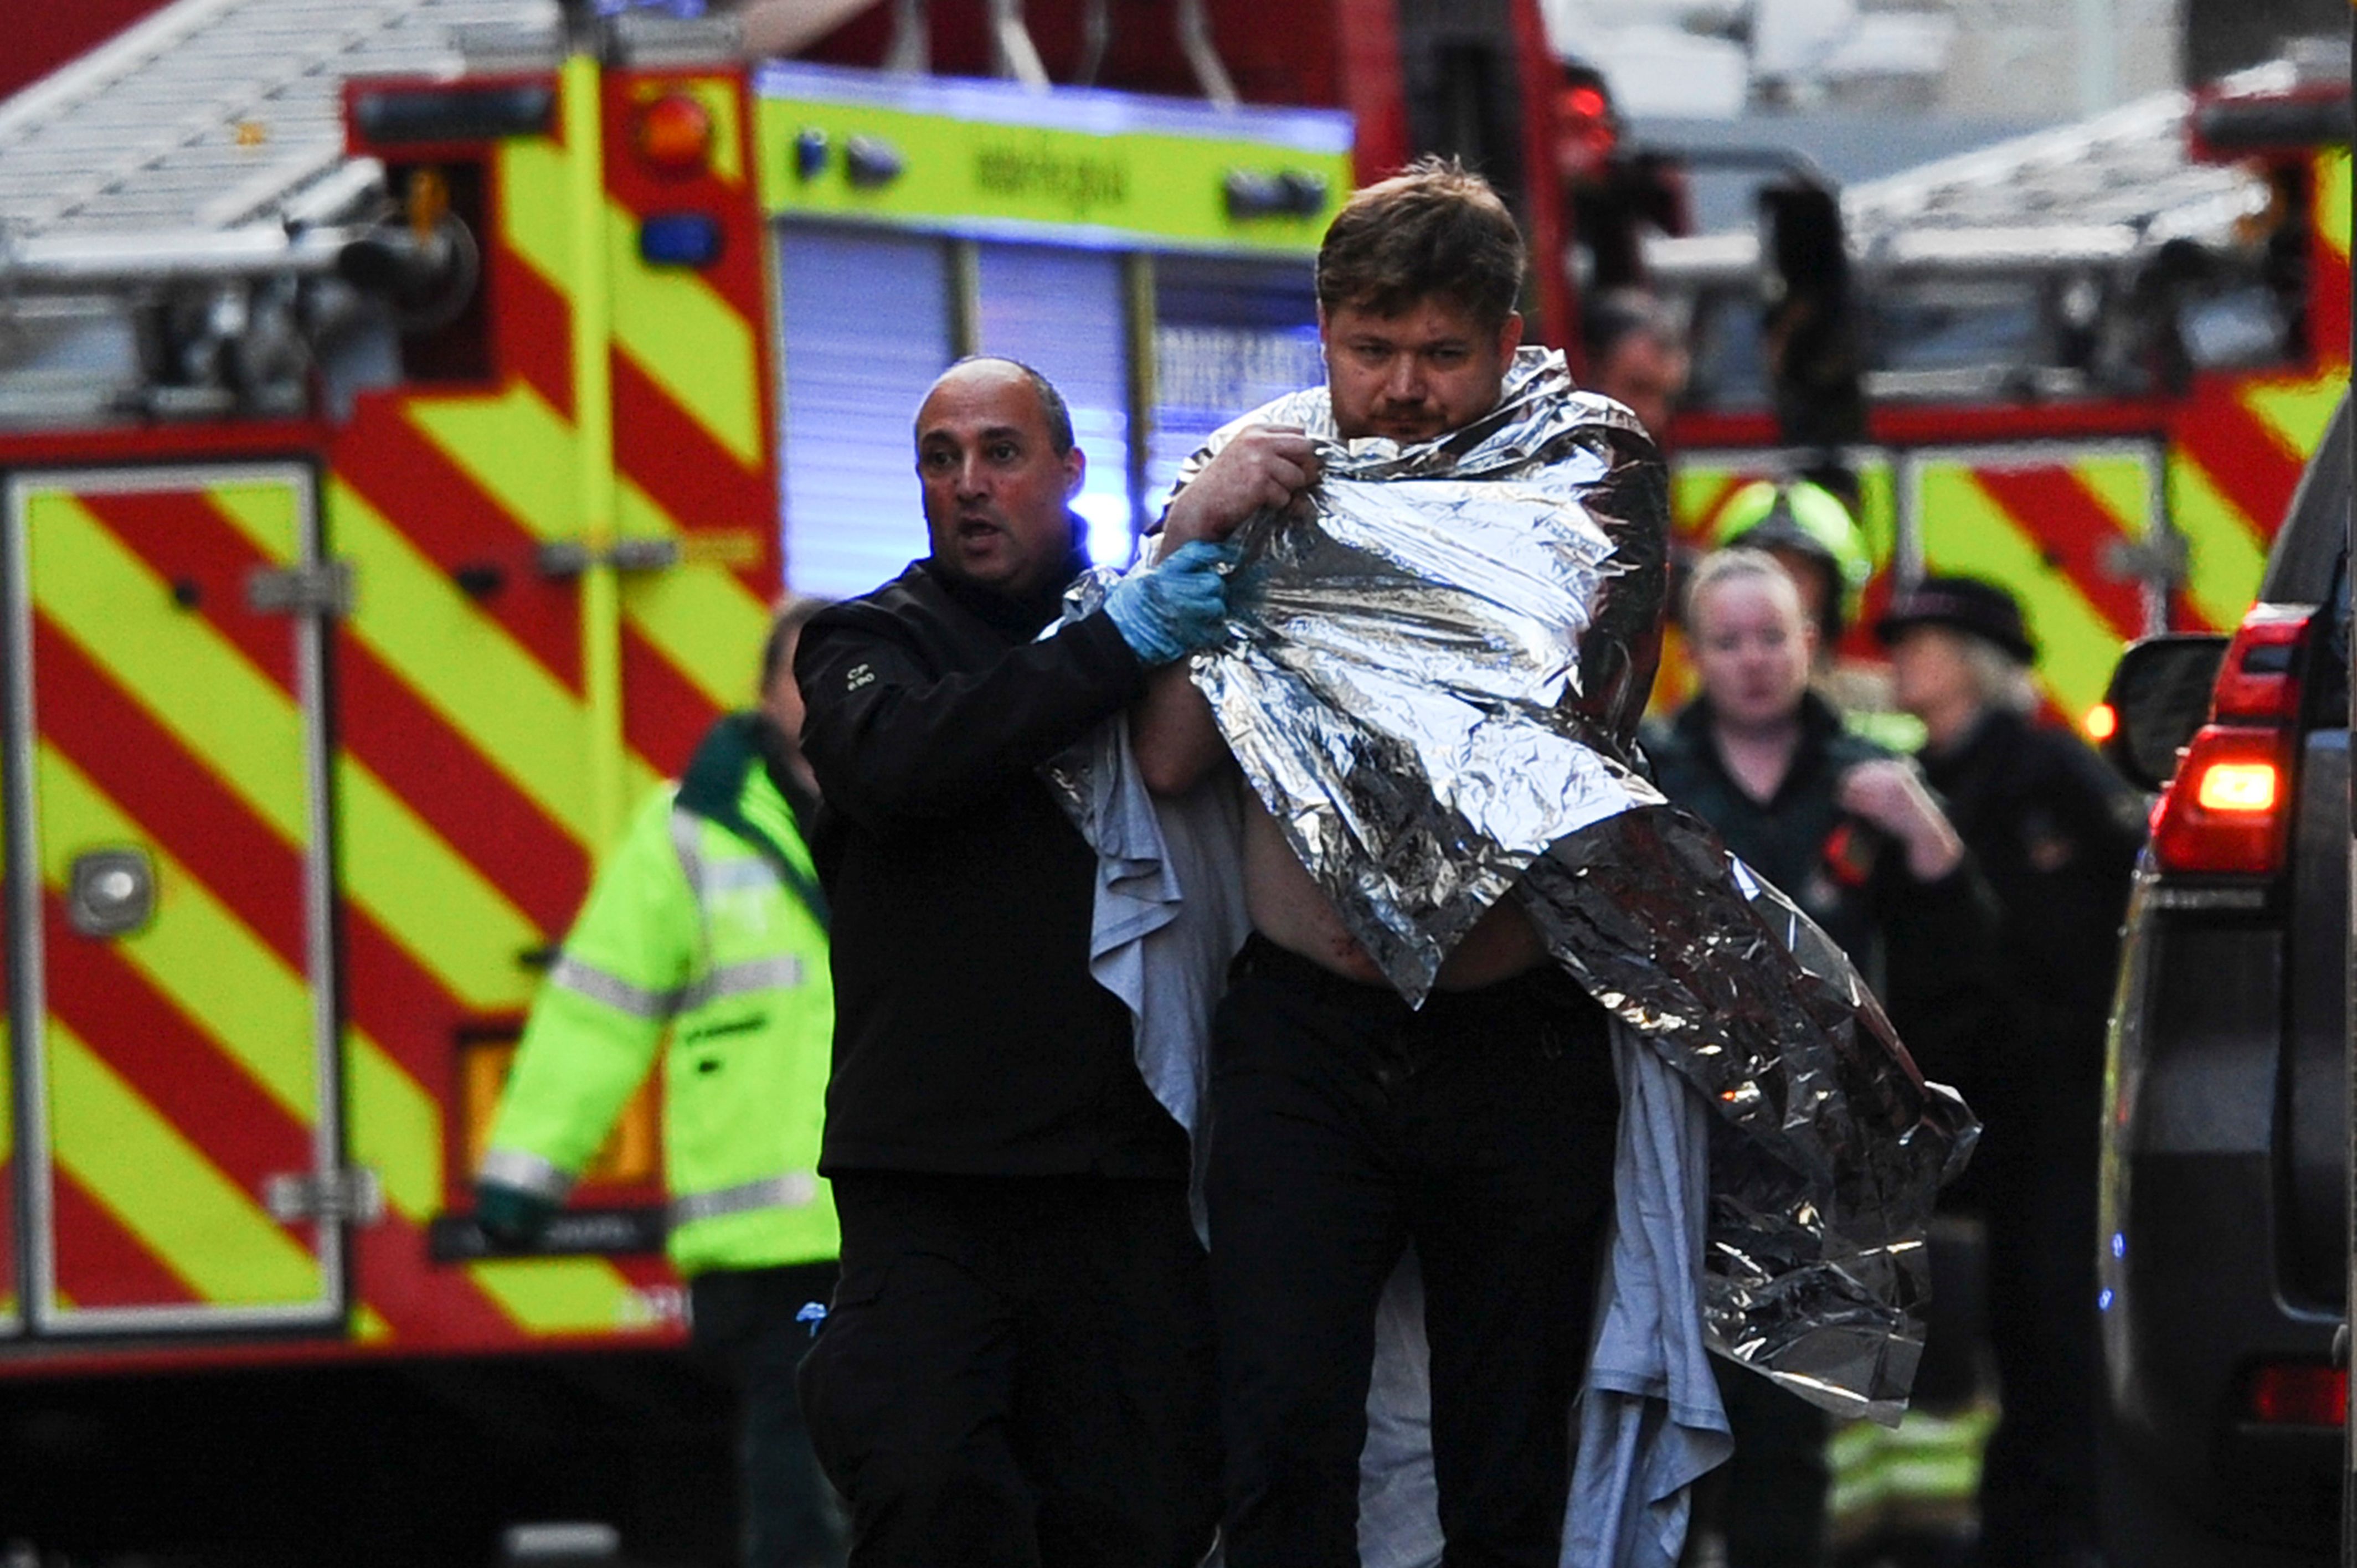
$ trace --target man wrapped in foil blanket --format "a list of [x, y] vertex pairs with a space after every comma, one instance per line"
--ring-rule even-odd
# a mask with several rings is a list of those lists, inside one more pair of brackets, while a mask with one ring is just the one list
[[[1667, 582], [1665, 478], [1652, 439], [1619, 404], [1575, 392], [1560, 354], [1514, 348], [1520, 324], [1414, 274], [1384, 294], [1354, 290], [1349, 210], [1320, 256], [1320, 301], [1330, 385], [1285, 397], [1222, 430], [1181, 475], [1180, 499], [1254, 464], [1293, 480], [1247, 511], [1226, 482], [1227, 619], [1144, 705], [1051, 769], [1101, 861], [1094, 972], [1132, 1006], [1146, 1081], [1197, 1139], [1221, 1338], [1228, 1563], [1437, 1563], [1443, 1536], [1466, 1561], [1669, 1564], [1684, 1538], [1684, 1487], [1727, 1451], [1701, 1344], [1836, 1411], [1896, 1422], [1921, 1348], [1924, 1230], [1938, 1187], [1963, 1166], [1975, 1130], [1960, 1100], [1921, 1079], [1852, 965], [1798, 910], [1647, 783], [1631, 739], [1651, 683]], [[1380, 234], [1412, 230], [1424, 207], [1480, 206], [1431, 168], [1360, 193]], [[1370, 384], [1352, 366], [1406, 353], [1444, 366], [1437, 392]], [[1448, 381], [1450, 343], [1468, 337], [1493, 366]], [[1222, 536], [1173, 501], [1172, 542]]]

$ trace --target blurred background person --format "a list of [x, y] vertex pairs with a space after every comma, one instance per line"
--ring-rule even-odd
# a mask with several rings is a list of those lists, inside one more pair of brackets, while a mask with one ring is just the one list
[[1842, 649], [1876, 568], [1872, 549], [1852, 505], [1828, 486], [1808, 478], [1755, 480], [1731, 495], [1716, 520], [1714, 542], [1722, 547], [1738, 544], [1768, 553], [1792, 575], [1815, 633], [1812, 679], [1849, 728], [1897, 754], [1914, 750], [1924, 738], [1921, 723], [1895, 704], [1888, 666]]
[[1892, 655], [1895, 698], [1926, 727], [1921, 764], [2000, 905], [2000, 957], [2023, 1026], [1964, 1070], [1964, 1090], [1986, 1124], [1981, 1146], [1955, 1199], [1985, 1214], [1988, 1236], [1988, 1322], [2003, 1411], [1987, 1447], [1981, 1485], [1982, 1563], [1992, 1568], [2056, 1568], [2095, 1562], [2096, 1172], [2106, 1026], [2130, 875], [2145, 833], [2142, 799], [2070, 730], [2040, 721], [2029, 671], [2036, 650], [2015, 597], [1997, 585], [1965, 577], [1930, 577], [1895, 599], [1875, 629]]
[[1681, 324], [1655, 297], [1641, 288], [1620, 288], [1597, 295], [1583, 315], [1582, 334], [1590, 372], [1581, 389], [1611, 397], [1631, 409], [1666, 453], [1672, 418], [1690, 376], [1691, 358]]
[[743, 1552], [748, 1568], [816, 1568], [843, 1562], [841, 1520], [817, 1466], [795, 1392], [795, 1369], [812, 1339], [802, 1309], [830, 1295], [839, 1243], [834, 1208], [817, 1168], [834, 1015], [824, 904], [805, 843], [818, 792], [796, 743], [803, 715], [791, 660], [802, 626], [825, 601], [801, 597], [777, 613], [761, 654], [758, 706], [723, 718], [701, 742], [680, 782], [655, 790], [598, 872], [588, 898], [533, 1004], [477, 1177], [478, 1216], [487, 1233], [514, 1246], [539, 1240], [668, 1041], [662, 1099], [671, 1261], [689, 1283], [692, 1342], [731, 1373], [740, 1402]]
[[[1739, 547], [1712, 553], [1693, 572], [1682, 618], [1701, 694], [1646, 740], [1657, 782], [1671, 800], [1709, 822], [1734, 853], [1786, 893], [1846, 950], [1882, 999], [1910, 1047], [1934, 1059], [1958, 1053], [1970, 1035], [1999, 1026], [2003, 1013], [1991, 979], [1992, 912], [1958, 835], [1910, 764], [1845, 728], [1832, 705], [1810, 684], [1818, 633], [1792, 575], [1765, 551]], [[1720, 1380], [1737, 1444], [1731, 1461], [1699, 1489], [1688, 1561], [1722, 1541], [1727, 1568], [1813, 1568], [1827, 1560], [1827, 1417], [1817, 1408], [1748, 1372], [1724, 1369]]]

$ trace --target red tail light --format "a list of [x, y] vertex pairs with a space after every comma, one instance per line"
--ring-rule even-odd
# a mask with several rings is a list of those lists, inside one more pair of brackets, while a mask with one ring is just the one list
[[2348, 1407], [2348, 1372], [2324, 1364], [2269, 1364], [2255, 1369], [2246, 1383], [2248, 1418], [2262, 1423], [2330, 1427], [2342, 1426]]
[[2189, 746], [2153, 819], [2153, 851], [2162, 871], [2180, 874], [2266, 876], [2281, 869], [2288, 834], [2290, 769], [2299, 704], [2295, 659], [2312, 610], [2306, 607], [2262, 604], [2255, 607], [2238, 629], [2221, 666], [2209, 722]]

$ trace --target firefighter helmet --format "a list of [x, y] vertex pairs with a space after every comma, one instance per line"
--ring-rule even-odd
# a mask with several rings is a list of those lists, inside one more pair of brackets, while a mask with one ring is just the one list
[[1834, 592], [1828, 596], [1828, 612], [1845, 626], [1856, 617], [1862, 592], [1875, 567], [1864, 534], [1841, 499], [1826, 488], [1810, 481], [1760, 479], [1737, 489], [1719, 511], [1712, 528], [1712, 543], [1721, 547], [1739, 543], [1757, 548], [1788, 550], [1824, 566]]

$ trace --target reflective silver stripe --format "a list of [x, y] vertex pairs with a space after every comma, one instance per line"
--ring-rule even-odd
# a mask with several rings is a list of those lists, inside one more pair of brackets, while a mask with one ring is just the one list
[[779, 886], [780, 879], [775, 870], [764, 857], [753, 856], [704, 866], [701, 891], [706, 898], [721, 894], [758, 888], [773, 888]]
[[549, 972], [548, 982], [637, 1017], [658, 1020], [669, 1017], [681, 1003], [681, 993], [651, 991], [592, 967], [566, 954], [561, 955]]
[[766, 957], [722, 966], [686, 988], [678, 1000], [682, 1011], [693, 1010], [718, 999], [762, 990], [790, 988], [802, 984], [803, 972], [801, 958], [789, 954]]
[[484, 1154], [477, 1172], [478, 1179], [533, 1194], [553, 1201], [562, 1201], [573, 1187], [573, 1177], [542, 1156], [522, 1150], [494, 1146]]
[[701, 905], [705, 875], [705, 867], [700, 843], [702, 819], [682, 809], [674, 808], [670, 820], [671, 837], [688, 886]]
[[795, 1172], [782, 1176], [674, 1199], [668, 1208], [670, 1223], [679, 1228], [696, 1221], [770, 1208], [801, 1208], [812, 1202], [818, 1193], [817, 1179], [810, 1173]]

